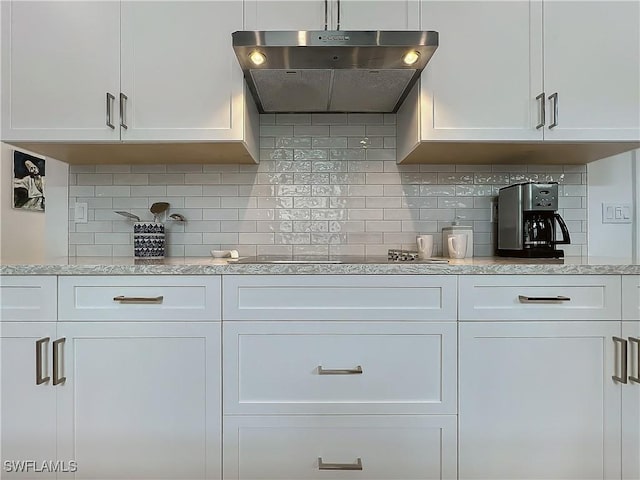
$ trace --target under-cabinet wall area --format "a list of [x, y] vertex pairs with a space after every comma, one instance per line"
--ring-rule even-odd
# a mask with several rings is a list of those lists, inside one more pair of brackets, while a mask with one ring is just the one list
[[[491, 221], [491, 200], [504, 185], [526, 181], [557, 181], [560, 185], [560, 213], [567, 222], [571, 235], [571, 244], [565, 248], [566, 255], [586, 255], [587, 233], [587, 177], [585, 165], [472, 165], [456, 164], [396, 165], [396, 116], [392, 114], [265, 114], [260, 117], [260, 165], [201, 165], [176, 163], [167, 165], [71, 165], [69, 183], [70, 224], [69, 229], [69, 254], [73, 256], [130, 256], [132, 252], [132, 225], [113, 210], [126, 210], [148, 220], [152, 218], [149, 208], [154, 201], [170, 202], [170, 213], [182, 213], [188, 220], [184, 224], [168, 221], [167, 252], [169, 256], [207, 256], [212, 248], [237, 248], [241, 255], [386, 255], [388, 248], [414, 248], [416, 234], [435, 234], [436, 254], [440, 254], [440, 231], [457, 220], [474, 228], [474, 255], [491, 256], [494, 250], [494, 225]], [[73, 222], [75, 202], [88, 204], [88, 223]]]

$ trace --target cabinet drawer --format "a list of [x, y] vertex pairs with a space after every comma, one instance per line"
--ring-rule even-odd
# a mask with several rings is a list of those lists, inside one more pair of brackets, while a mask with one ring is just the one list
[[93, 321], [108, 320], [131, 321], [219, 321], [221, 313], [220, 298], [220, 276], [70, 276], [59, 278], [60, 321]]
[[[265, 479], [273, 480], [328, 479], [346, 479], [357, 478], [370, 480], [421, 479], [445, 479], [452, 480], [457, 478], [456, 416], [373, 416], [361, 415], [357, 416], [314, 416], [246, 417], [226, 416], [223, 420], [223, 478], [227, 480], [242, 480]], [[361, 461], [362, 471], [327, 471], [319, 469], [319, 458], [324, 463], [344, 464], [343, 468], [357, 464], [357, 458]]]
[[512, 275], [480, 276], [472, 275], [459, 277], [459, 320], [468, 320], [619, 320], [621, 316], [620, 300], [621, 296], [621, 283], [620, 276], [562, 275]]
[[630, 275], [622, 276], [622, 314], [624, 320], [640, 320], [640, 276]]
[[55, 276], [1, 276], [0, 281], [0, 321], [56, 321], [57, 315], [57, 280]]
[[224, 276], [224, 320], [400, 320], [429, 321], [456, 320], [456, 276], [390, 275], [386, 276], [350, 275], [287, 275], [267, 276]]
[[456, 324], [452, 322], [434, 323], [408, 323], [402, 322], [367, 324], [360, 323], [282, 322], [224, 323], [224, 399], [225, 413], [237, 414], [312, 413], [354, 413], [456, 414]]

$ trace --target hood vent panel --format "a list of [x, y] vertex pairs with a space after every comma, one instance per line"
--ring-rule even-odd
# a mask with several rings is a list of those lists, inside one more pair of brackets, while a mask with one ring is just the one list
[[285, 111], [293, 113], [299, 113], [311, 111], [326, 111], [329, 104], [332, 70], [276, 70], [266, 69], [264, 70], [251, 70], [250, 74], [258, 94], [262, 101], [263, 113], [272, 113]]
[[[233, 33], [233, 47], [251, 92], [261, 113], [309, 113], [330, 112], [395, 113], [438, 46], [438, 33], [430, 31], [300, 31], [241, 31]], [[405, 55], [413, 54], [415, 62], [409, 65], [404, 63]], [[251, 56], [264, 60], [259, 66], [251, 62]]]
[[336, 70], [334, 73], [332, 95], [331, 102], [328, 111], [333, 112], [361, 112], [365, 113], [376, 112], [391, 112], [399, 102], [405, 90], [416, 72], [415, 70], [394, 70]]

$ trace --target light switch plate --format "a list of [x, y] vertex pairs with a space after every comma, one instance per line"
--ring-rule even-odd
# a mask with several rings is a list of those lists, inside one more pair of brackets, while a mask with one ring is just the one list
[[632, 208], [631, 204], [621, 203], [602, 203], [602, 224], [609, 224], [615, 223], [620, 224], [628, 224], [632, 223]]
[[88, 223], [88, 203], [80, 203], [76, 202], [74, 210], [74, 223]]

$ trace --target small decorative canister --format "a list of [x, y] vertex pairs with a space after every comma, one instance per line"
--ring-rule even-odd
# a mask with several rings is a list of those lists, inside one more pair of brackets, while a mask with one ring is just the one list
[[134, 222], [134, 258], [147, 259], [162, 259], [165, 255], [165, 228], [164, 224], [156, 222]]

